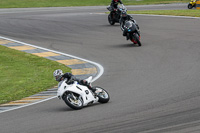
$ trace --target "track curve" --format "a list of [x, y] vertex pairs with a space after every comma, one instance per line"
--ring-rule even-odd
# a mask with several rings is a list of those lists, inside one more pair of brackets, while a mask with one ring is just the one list
[[133, 133], [154, 133], [169, 132], [192, 133], [200, 131], [200, 114], [199, 116], [200, 108], [199, 104], [200, 98], [199, 82], [200, 72], [199, 64], [200, 66], [199, 54], [200, 48], [199, 44], [200, 40], [198, 27], [200, 23], [198, 19], [155, 17], [157, 16], [134, 16], [141, 28], [141, 35], [142, 47], [135, 47], [123, 37], [118, 24], [114, 26], [108, 25], [107, 19], [107, 15], [101, 13], [106, 12], [105, 7], [79, 7], [71, 8], [53, 8], [1, 10], [0, 29], [0, 35], [24, 42], [84, 58], [93, 61], [100, 63], [104, 66], [104, 75], [94, 83], [107, 89], [111, 97], [111, 101], [107, 104], [98, 104], [94, 106], [90, 106], [78, 111], [74, 111], [67, 107], [61, 102], [56, 99], [21, 109], [0, 114], [1, 119], [0, 128], [3, 133], [17, 132], [24, 133], [37, 133], [44, 132], [53, 133], [58, 132], [62, 133], [73, 132], [90, 132], [94, 133], [101, 132], [110, 132], [115, 133], [120, 132]]

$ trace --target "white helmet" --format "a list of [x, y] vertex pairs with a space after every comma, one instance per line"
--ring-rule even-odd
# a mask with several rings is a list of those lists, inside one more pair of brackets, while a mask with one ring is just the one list
[[62, 77], [63, 73], [61, 69], [58, 69], [53, 72], [53, 76], [54, 76], [56, 81], [60, 81]]

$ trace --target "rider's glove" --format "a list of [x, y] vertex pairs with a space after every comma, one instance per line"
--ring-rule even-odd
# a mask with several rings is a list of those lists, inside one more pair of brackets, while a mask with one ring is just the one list
[[84, 85], [88, 85], [89, 84], [86, 80], [82, 80], [82, 81]]

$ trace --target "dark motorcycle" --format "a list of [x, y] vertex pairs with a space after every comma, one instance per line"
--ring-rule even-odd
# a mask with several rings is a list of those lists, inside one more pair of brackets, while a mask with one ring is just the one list
[[192, 9], [192, 8], [196, 7], [196, 0], [191, 0], [188, 5], [188, 9]]
[[120, 27], [123, 32], [124, 30], [124, 28], [125, 22], [130, 21], [131, 21], [136, 24], [136, 25], [139, 30], [139, 27], [135, 20], [134, 20], [132, 16], [127, 14], [127, 10], [125, 8], [123, 11], [122, 9], [120, 20]]
[[140, 32], [137, 27], [136, 24], [131, 21], [127, 21], [124, 26], [124, 32], [123, 30], [124, 34], [122, 35], [127, 36], [127, 39], [130, 39], [134, 44], [138, 44], [140, 47], [142, 45], [140, 41]]
[[124, 9], [118, 6], [118, 8], [117, 9], [113, 8], [110, 6], [106, 8], [110, 11], [110, 14], [108, 16], [108, 23], [109, 21], [110, 25], [114, 25], [115, 23], [119, 23], [120, 21], [121, 13]]

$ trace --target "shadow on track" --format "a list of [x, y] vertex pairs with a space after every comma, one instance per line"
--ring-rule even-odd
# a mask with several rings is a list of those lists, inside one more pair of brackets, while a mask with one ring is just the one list
[[141, 47], [136, 44], [128, 43], [126, 44], [118, 44], [110, 46], [108, 47], [117, 48], [128, 48], [135, 47], [133, 48], [137, 47], [135, 48], [139, 47], [137, 48]]
[[[53, 112], [64, 112], [69, 111], [70, 112], [75, 111], [79, 111], [79, 110], [75, 110], [67, 106], [63, 107], [61, 107], [53, 109], [49, 109]], [[81, 109], [80, 110], [83, 110], [89, 108], [95, 108], [93, 107], [100, 105], [104, 105], [100, 103], [95, 103], [97, 104], [92, 104], [84, 107]], [[49, 112], [49, 111], [48, 110], [48, 112]]]
[[119, 27], [119, 31], [120, 29], [120, 25], [118, 24], [113, 25], [105, 24], [101, 25], [103, 24], [97, 25], [100, 27]]

